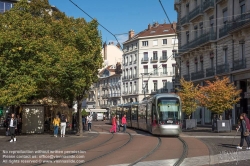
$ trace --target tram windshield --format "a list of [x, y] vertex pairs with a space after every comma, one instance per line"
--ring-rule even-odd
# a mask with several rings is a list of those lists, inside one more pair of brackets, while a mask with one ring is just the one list
[[179, 110], [180, 104], [179, 100], [176, 98], [161, 98], [159, 99], [158, 100], [158, 105], [157, 103], [159, 114], [159, 121], [162, 123], [175, 123], [176, 120], [177, 122], [180, 118]]

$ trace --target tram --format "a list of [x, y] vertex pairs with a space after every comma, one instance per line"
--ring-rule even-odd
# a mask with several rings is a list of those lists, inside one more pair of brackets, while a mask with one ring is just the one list
[[150, 132], [154, 135], [179, 136], [180, 132], [181, 132], [182, 118], [181, 105], [181, 101], [179, 96], [175, 94], [157, 94], [149, 99], [144, 100], [140, 102], [136, 102], [124, 104], [119, 105], [111, 108], [111, 115], [117, 115], [120, 120], [125, 113], [126, 115], [127, 123], [127, 127], [138, 129]]

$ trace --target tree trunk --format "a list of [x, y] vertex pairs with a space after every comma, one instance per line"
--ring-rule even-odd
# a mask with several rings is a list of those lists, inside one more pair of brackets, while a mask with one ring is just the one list
[[78, 130], [77, 135], [82, 136], [83, 136], [83, 130], [82, 121], [81, 108], [82, 104], [81, 100], [77, 100], [77, 105], [78, 119]]

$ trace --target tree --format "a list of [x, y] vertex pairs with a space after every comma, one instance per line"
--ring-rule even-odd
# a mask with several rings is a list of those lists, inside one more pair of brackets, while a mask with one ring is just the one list
[[[54, 10], [52, 13], [48, 0], [33, 0], [28, 3], [27, 0], [20, 0], [11, 10], [0, 15], [0, 66], [0, 105], [19, 105], [23, 103], [28, 103], [34, 99], [40, 99], [46, 97], [50, 97], [58, 103], [63, 102], [72, 105], [73, 101], [77, 99], [78, 105], [78, 115], [81, 115], [81, 104], [92, 83], [97, 81], [98, 69], [102, 66], [101, 45], [102, 47], [101, 37], [98, 30], [98, 24], [96, 20], [87, 22], [82, 18], [70, 18], [59, 11]], [[82, 123], [78, 123], [79, 127], [78, 131], [81, 133]], [[81, 122], [81, 116], [79, 116], [79, 122]]]
[[234, 104], [235, 104], [240, 100], [240, 96], [241, 90], [237, 90], [233, 83], [230, 83], [230, 81], [228, 77], [222, 77], [224, 78], [220, 79], [217, 77], [215, 77], [215, 81], [211, 82], [212, 81], [206, 81], [207, 86], [202, 86], [200, 87], [199, 100], [200, 104], [205, 107], [212, 112], [216, 113], [216, 114], [220, 115], [226, 110], [232, 109]]
[[180, 96], [182, 104], [182, 110], [189, 118], [190, 119], [191, 114], [197, 109], [198, 105], [197, 101], [198, 93], [199, 93], [198, 86], [194, 86], [192, 82], [186, 81], [182, 78], [180, 81], [181, 87], [183, 88], [179, 89], [178, 88], [178, 93], [176, 93]]

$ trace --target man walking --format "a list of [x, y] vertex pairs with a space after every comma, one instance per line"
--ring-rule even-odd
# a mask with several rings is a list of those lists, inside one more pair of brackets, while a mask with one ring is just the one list
[[123, 132], [126, 132], [126, 115], [124, 115], [122, 119]]
[[16, 120], [15, 115], [13, 112], [11, 115], [11, 118], [8, 125], [8, 129], [10, 132], [11, 138], [10, 142], [13, 142], [14, 141], [15, 143], [16, 139], [15, 135], [15, 131], [17, 128], [17, 118]]
[[91, 113], [87, 116], [88, 130], [89, 131], [91, 131], [92, 118]]

